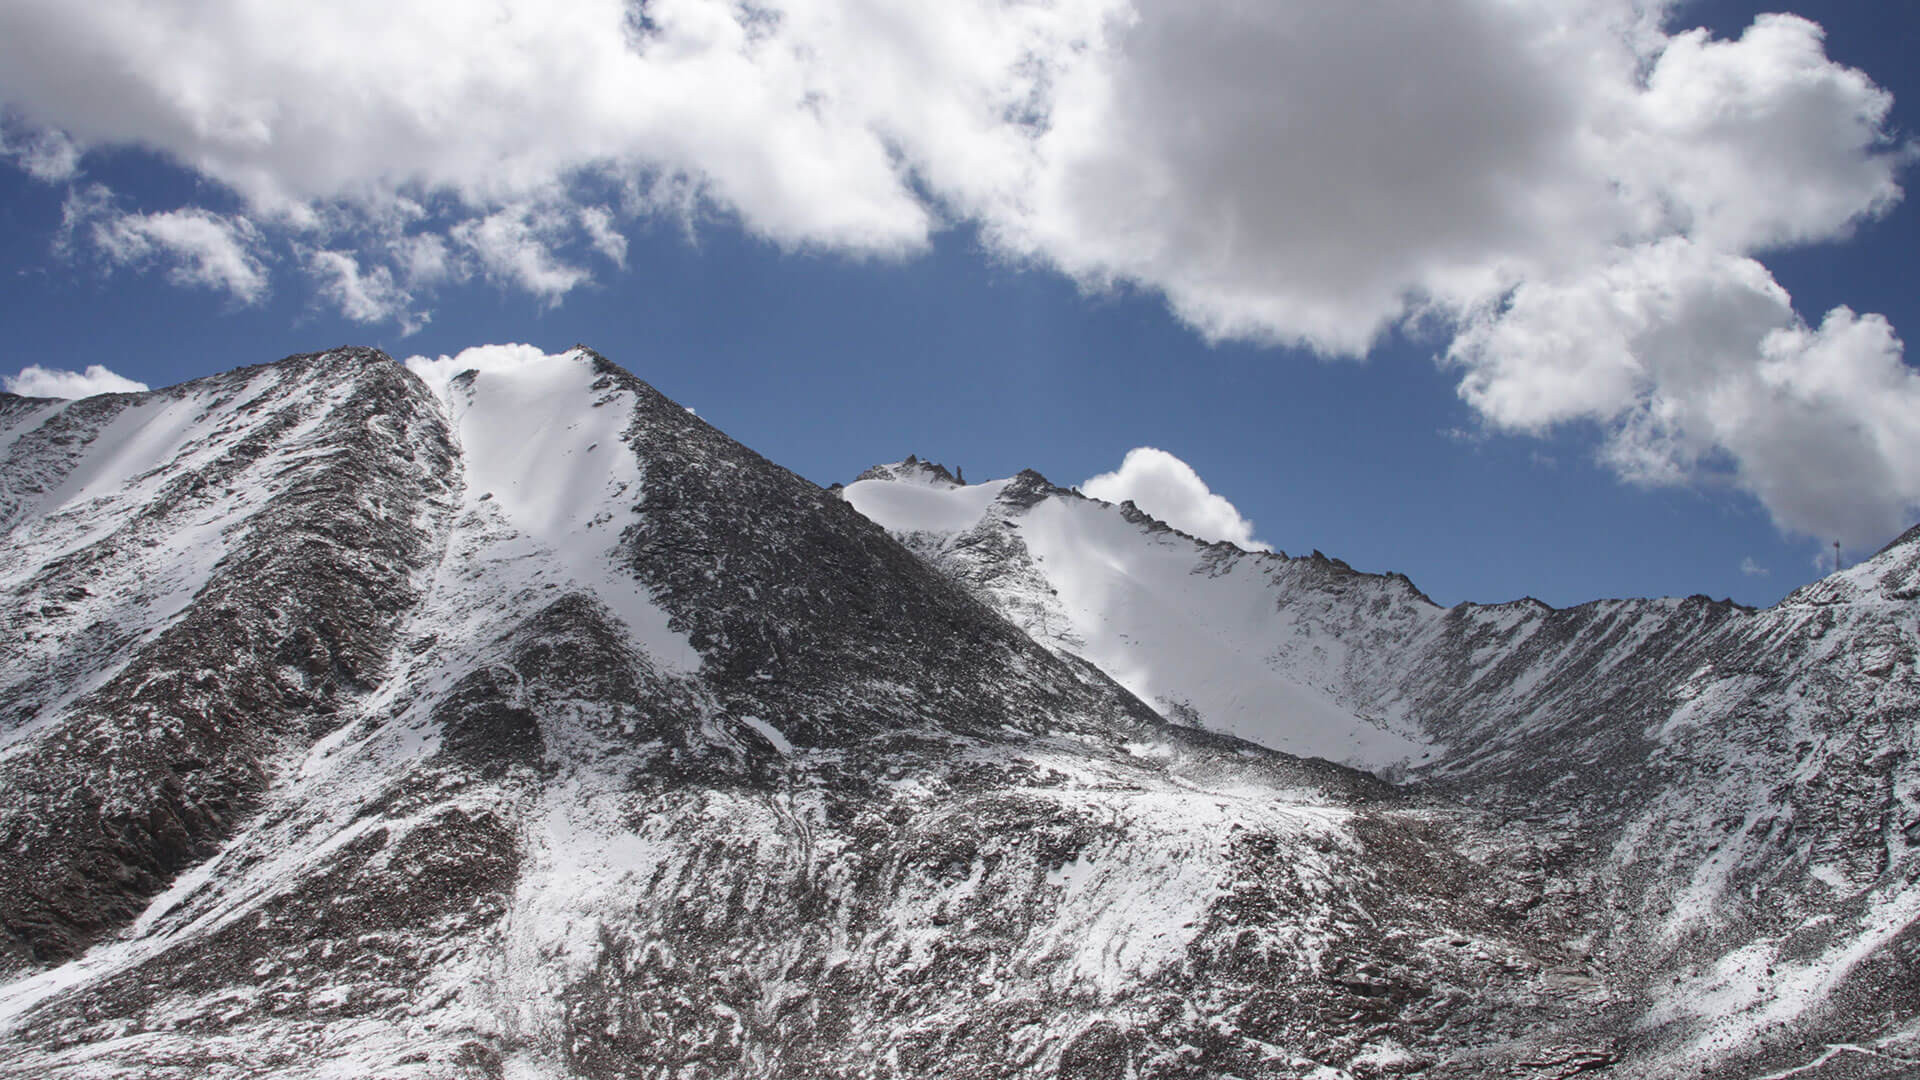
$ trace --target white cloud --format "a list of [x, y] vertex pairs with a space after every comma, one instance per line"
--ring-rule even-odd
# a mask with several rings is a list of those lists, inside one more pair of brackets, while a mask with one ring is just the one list
[[626, 263], [627, 239], [615, 226], [613, 214], [607, 208], [599, 206], [589, 206], [581, 209], [579, 215], [581, 227], [588, 235], [595, 250], [617, 266], [624, 267]]
[[443, 354], [432, 358], [415, 354], [404, 361], [406, 367], [417, 375], [438, 393], [443, 394], [448, 383], [456, 376], [466, 371], [506, 371], [552, 359], [558, 354], [548, 354], [537, 346], [513, 343], [485, 345], [470, 347], [453, 356]]
[[1616, 244], [1686, 234], [1728, 251], [1834, 235], [1898, 198], [1894, 176], [1903, 158], [1879, 145], [1890, 98], [1862, 75], [1826, 60], [1816, 25], [1794, 17], [1764, 16], [1737, 42], [1659, 34], [1633, 3], [1449, 1], [1415, 6], [1146, 3], [1093, 63], [1070, 69], [1057, 90], [1030, 192], [994, 213], [1003, 240], [1088, 281], [1128, 280], [1162, 288], [1178, 312], [1208, 336], [1299, 343], [1332, 354], [1362, 353], [1382, 332], [1423, 314], [1452, 318], [1531, 278], [1592, 264]]
[[499, 211], [484, 218], [461, 223], [452, 230], [453, 238], [476, 256], [489, 278], [504, 284], [513, 285], [553, 303], [590, 278], [587, 271], [561, 261], [554, 253], [567, 223], [557, 215], [524, 205]]
[[[243, 304], [258, 303], [268, 292], [268, 272], [255, 251], [260, 245], [260, 234], [244, 216], [220, 215], [194, 208], [147, 214], [113, 211], [96, 202], [102, 213], [87, 229], [92, 245], [114, 265], [137, 266], [156, 262], [165, 265], [168, 279], [178, 284], [224, 291]], [[70, 200], [68, 227], [73, 229], [76, 204]]]
[[432, 288], [450, 280], [456, 280], [465, 277], [445, 238], [426, 233], [397, 239], [390, 247], [393, 260], [402, 278], [415, 288]]
[[23, 138], [10, 138], [4, 128], [0, 126], [0, 158], [12, 159], [27, 174], [42, 182], [53, 183], [71, 180], [79, 174], [80, 149], [68, 136], [57, 130], [32, 131]]
[[[158, 151], [240, 196], [244, 218], [189, 208], [96, 229], [105, 251], [175, 251], [174, 276], [248, 297], [266, 290], [255, 226], [285, 246], [352, 257], [356, 279], [301, 259], [330, 304], [405, 322], [439, 287], [479, 275], [554, 303], [590, 280], [597, 259], [626, 264], [625, 224], [645, 215], [729, 219], [784, 248], [899, 257], [953, 222], [976, 223], [997, 251], [1067, 273], [1091, 290], [1122, 284], [1158, 291], [1200, 334], [1359, 355], [1395, 328], [1461, 336], [1448, 350], [1466, 397], [1499, 429], [1538, 432], [1569, 421], [1607, 424], [1610, 463], [1638, 482], [1699, 483], [1730, 475], [1791, 530], [1862, 531], [1915, 509], [1895, 458], [1920, 459], [1920, 445], [1856, 393], [1808, 389], [1813, 364], [1838, 358], [1857, 377], [1903, 387], [1874, 316], [1851, 314], [1809, 330], [1756, 255], [1840, 237], [1893, 206], [1910, 153], [1886, 132], [1891, 98], [1865, 75], [1829, 60], [1818, 25], [1792, 15], [1763, 15], [1735, 40], [1669, 27], [1678, 0], [1449, 0], [1389, 5], [1173, 0], [757, 0], [578, 0], [558, 8], [531, 0], [255, 4], [237, 0], [16, 0], [0, 7], [0, 104], [66, 147], [137, 145]], [[1727, 411], [1743, 392], [1751, 409], [1786, 409], [1818, 462], [1875, 461], [1893, 483], [1875, 503], [1863, 482], [1830, 499]], [[1546, 349], [1549, 306], [1600, 329], [1609, 344]], [[1663, 275], [1699, 288], [1685, 303], [1648, 291]], [[1703, 346], [1696, 362], [1658, 351], [1684, 338]]]
[[321, 299], [335, 307], [345, 318], [362, 324], [390, 321], [398, 322], [404, 336], [416, 332], [424, 326], [428, 316], [408, 310], [413, 300], [410, 294], [396, 283], [393, 271], [384, 265], [364, 272], [353, 254], [339, 251], [319, 250], [307, 253], [307, 270], [316, 281]]
[[101, 365], [90, 365], [82, 372], [47, 368], [37, 364], [25, 367], [16, 375], [0, 377], [0, 386], [10, 393], [31, 397], [74, 399], [100, 394], [142, 392], [149, 389], [147, 384], [126, 378]]
[[1723, 481], [1755, 495], [1782, 529], [1872, 547], [1904, 528], [1920, 503], [1920, 375], [1903, 362], [1902, 347], [1886, 320], [1836, 307], [1816, 329], [1801, 323], [1785, 290], [1753, 259], [1719, 254], [1678, 238], [1618, 251], [1612, 263], [1573, 278], [1525, 283], [1501, 309], [1485, 312], [1455, 340], [1449, 357], [1465, 371], [1460, 392], [1492, 425], [1532, 433], [1575, 419], [1600, 423], [1607, 433], [1601, 458], [1628, 481], [1651, 486]]
[[1770, 570], [1756, 562], [1752, 557], [1748, 556], [1743, 558], [1739, 566], [1739, 572], [1744, 576], [1763, 578], [1770, 576]]
[[1115, 503], [1131, 501], [1142, 510], [1184, 532], [1208, 541], [1224, 540], [1250, 550], [1271, 550], [1268, 544], [1254, 538], [1254, 526], [1227, 499], [1211, 491], [1195, 470], [1179, 457], [1158, 448], [1140, 447], [1129, 450], [1118, 470], [1094, 476], [1079, 486], [1086, 495]]
[[259, 212], [305, 220], [312, 203], [415, 188], [453, 193], [473, 208], [523, 203], [580, 171], [694, 176], [716, 205], [738, 212], [758, 231], [787, 243], [890, 250], [922, 241], [929, 213], [904, 185], [886, 133], [879, 129], [858, 49], [870, 43], [861, 3], [740, 5], [727, 0], [653, 0], [642, 12], [621, 0], [578, 0], [560, 7], [528, 0], [476, 5], [456, 0], [265, 5], [229, 0], [188, 3], [105, 0], [76, 7], [59, 0], [21, 0], [0, 10], [0, 94], [26, 116], [90, 144], [133, 143], [158, 149], [237, 191]]
[[1883, 124], [1894, 102], [1861, 72], [1837, 65], [1825, 58], [1819, 26], [1791, 15], [1762, 15], [1738, 41], [1712, 41], [1702, 29], [1678, 35], [1665, 45], [1637, 105], [1634, 136], [1625, 144], [1636, 156], [1637, 182], [1664, 199], [1670, 224], [1723, 251], [1753, 251], [1841, 235], [1855, 222], [1887, 210], [1902, 195], [1893, 175], [1904, 157], [1883, 147]]

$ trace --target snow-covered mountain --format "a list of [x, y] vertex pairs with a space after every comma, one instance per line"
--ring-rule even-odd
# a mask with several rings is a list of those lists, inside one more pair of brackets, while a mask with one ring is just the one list
[[869, 470], [842, 492], [848, 501], [1056, 653], [1092, 661], [1171, 720], [1381, 771], [1448, 800], [1487, 808], [1566, 840], [1571, 854], [1554, 872], [1554, 887], [1580, 892], [1598, 919], [1585, 946], [1639, 1010], [1630, 1024], [1673, 1062], [1753, 1049], [1763, 1039], [1893, 1039], [1885, 1053], [1907, 1060], [1920, 1033], [1920, 770], [1914, 765], [1920, 704], [1920, 527], [1865, 562], [1758, 611], [1708, 599], [1603, 601], [1559, 611], [1534, 601], [1440, 609], [1402, 576], [1364, 574], [1317, 552], [1303, 559], [1203, 542], [1156, 521], [1130, 503], [1114, 506], [1050, 484], [1036, 473], [965, 486], [941, 467], [914, 459]]
[[[1027, 475], [972, 488], [912, 461], [831, 493], [765, 461], [590, 350], [409, 366], [347, 348], [138, 394], [53, 403], [0, 395], [0, 852], [0, 1076], [758, 1077], [1356, 1077], [1903, 1075], [1916, 1049], [1913, 725], [1919, 536], [1760, 613], [1695, 600], [1438, 610], [1404, 580], [1199, 542]], [[1378, 766], [1388, 781], [1301, 752]]]
[[1369, 594], [1320, 587], [1345, 569], [1323, 558], [1308, 564], [1252, 556], [1228, 543], [1204, 544], [1153, 520], [1129, 503], [1117, 507], [1055, 487], [1034, 471], [1003, 480], [962, 486], [942, 467], [911, 459], [871, 469], [843, 491], [849, 503], [962, 583], [1057, 654], [1081, 657], [1100, 667], [1168, 719], [1237, 736], [1291, 753], [1332, 759], [1367, 768], [1394, 767], [1429, 756], [1434, 749], [1417, 724], [1404, 715], [1373, 715], [1347, 684], [1373, 685], [1396, 658], [1360, 646], [1378, 622], [1397, 627], [1428, 614], [1411, 585], [1347, 576]]

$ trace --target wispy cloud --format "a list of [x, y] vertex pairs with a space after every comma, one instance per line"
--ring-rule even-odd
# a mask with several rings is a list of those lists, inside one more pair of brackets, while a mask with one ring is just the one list
[[96, 185], [70, 196], [66, 204], [61, 246], [70, 249], [81, 237], [110, 264], [120, 267], [158, 265], [173, 283], [223, 292], [242, 304], [255, 304], [269, 292], [269, 272], [259, 253], [263, 242], [259, 230], [243, 215], [223, 215], [192, 207], [156, 213], [138, 213], [119, 210], [107, 189]]
[[62, 131], [43, 129], [21, 136], [9, 136], [3, 121], [0, 121], [0, 159], [11, 160], [22, 170], [35, 179], [49, 183], [66, 182], [79, 174], [80, 148]]
[[555, 253], [571, 223], [557, 211], [522, 204], [458, 225], [452, 230], [452, 238], [477, 258], [487, 277], [503, 284], [516, 287], [552, 303], [591, 278], [586, 268], [568, 264]]
[[1756, 562], [1751, 556], [1743, 558], [1739, 566], [1740, 573], [1748, 577], [1765, 578], [1770, 576], [1770, 570]]
[[405, 336], [416, 332], [425, 325], [428, 315], [410, 310], [414, 298], [397, 283], [392, 269], [383, 265], [364, 272], [357, 258], [350, 252], [319, 250], [307, 253], [307, 270], [316, 282], [321, 298], [350, 320], [362, 323], [397, 322]]

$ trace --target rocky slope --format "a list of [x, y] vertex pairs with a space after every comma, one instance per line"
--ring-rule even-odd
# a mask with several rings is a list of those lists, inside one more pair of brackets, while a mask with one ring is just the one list
[[1920, 1056], [1920, 888], [1920, 775], [1913, 752], [1920, 709], [1920, 528], [1870, 559], [1759, 612], [1705, 599], [1604, 601], [1559, 611], [1535, 602], [1439, 609], [1402, 576], [1361, 574], [1335, 559], [1249, 552], [1184, 536], [1127, 504], [1115, 507], [1051, 485], [1036, 474], [964, 487], [938, 467], [912, 460], [871, 470], [843, 492], [849, 501], [1057, 653], [1093, 661], [1175, 721], [1231, 732], [1272, 746], [1371, 766], [1452, 801], [1489, 808], [1557, 853], [1547, 883], [1594, 916], [1579, 944], [1610, 1001], [1636, 1073], [1745, 1076], [1809, 1067], [1805, 1075], [1904, 1075]]
[[1539, 869], [1557, 850], [1477, 809], [1404, 792], [1365, 774], [1168, 723], [1091, 663], [1047, 649], [835, 497], [753, 454], [589, 350], [465, 371], [343, 349], [142, 394], [57, 403], [0, 398], [7, 522], [0, 669], [0, 826], [12, 870], [0, 890], [9, 960], [0, 994], [0, 1076], [794, 1077], [1563, 1075], [1620, 1053], [1578, 945], [1590, 915], [1550, 890]]

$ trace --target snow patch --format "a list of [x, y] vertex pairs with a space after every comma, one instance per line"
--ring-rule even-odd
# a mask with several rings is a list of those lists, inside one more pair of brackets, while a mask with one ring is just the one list
[[791, 757], [794, 748], [787, 738], [771, 724], [757, 716], [743, 715], [737, 719], [761, 735], [783, 755]]
[[874, 479], [854, 482], [843, 489], [844, 498], [859, 512], [891, 532], [906, 534], [923, 532], [938, 533], [958, 533], [971, 529], [978, 523], [1009, 482], [1003, 479], [980, 484], [954, 487], [935, 486], [924, 482]]
[[463, 512], [493, 519], [501, 526], [485, 558], [502, 586], [570, 585], [586, 590], [611, 609], [657, 666], [674, 673], [696, 671], [702, 659], [685, 635], [669, 627], [669, 616], [631, 572], [623, 571], [620, 549], [623, 532], [637, 520], [644, 466], [624, 438], [635, 400], [628, 391], [598, 389], [591, 360], [581, 351], [548, 356], [529, 346], [494, 346], [434, 361], [410, 360], [407, 364], [443, 397], [461, 446], [467, 476]]

